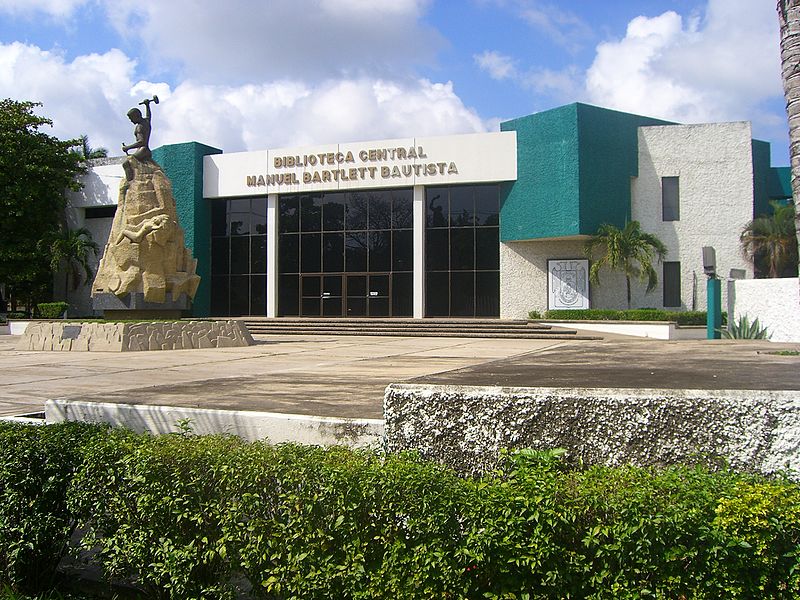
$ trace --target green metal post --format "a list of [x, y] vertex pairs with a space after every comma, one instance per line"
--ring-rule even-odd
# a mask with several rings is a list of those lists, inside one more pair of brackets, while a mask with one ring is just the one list
[[721, 294], [721, 280], [715, 277], [710, 277], [707, 281], [707, 339], [720, 339], [721, 335], [720, 331], [722, 323]]

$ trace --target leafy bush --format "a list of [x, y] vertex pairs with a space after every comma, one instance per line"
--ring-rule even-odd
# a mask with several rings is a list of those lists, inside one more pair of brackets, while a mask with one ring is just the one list
[[75, 525], [74, 515], [67, 507], [67, 489], [82, 460], [82, 451], [88, 441], [100, 433], [101, 428], [80, 424], [68, 424], [48, 426], [31, 426], [0, 422], [0, 582], [18, 591], [35, 592], [52, 586], [56, 568], [66, 550]]
[[8, 312], [6, 316], [8, 320], [22, 320], [30, 318], [27, 313], [19, 311], [15, 311], [13, 312]]
[[768, 332], [767, 328], [762, 326], [757, 318], [750, 324], [747, 315], [743, 315], [735, 323], [731, 323], [729, 327], [719, 330], [723, 338], [730, 339], [768, 339], [772, 336]]
[[45, 319], [60, 319], [62, 316], [69, 307], [68, 303], [64, 302], [51, 302], [49, 303], [41, 303], [37, 304], [37, 308], [40, 318]]
[[[229, 598], [242, 593], [265, 599], [520, 598], [800, 598], [800, 485], [788, 480], [678, 466], [660, 469], [628, 467], [582, 467], [565, 462], [562, 450], [507, 453], [503, 468], [480, 479], [458, 478], [453, 471], [409, 454], [385, 455], [371, 451], [253, 443], [226, 436], [194, 437], [185, 427], [182, 434], [152, 437], [117, 430], [75, 441], [86, 461], [69, 485], [68, 513], [79, 515], [86, 548], [93, 548], [108, 577], [134, 581], [147, 596], [159, 598]], [[3, 460], [19, 461], [13, 452]]]
[[[640, 321], [662, 321], [675, 322], [681, 325], [705, 325], [707, 312], [703, 311], [683, 311], [679, 312], [656, 309], [640, 309], [622, 310], [600, 309], [588, 309], [584, 310], [547, 310], [544, 317], [551, 320], [617, 320]], [[723, 322], [726, 316], [723, 312]]]

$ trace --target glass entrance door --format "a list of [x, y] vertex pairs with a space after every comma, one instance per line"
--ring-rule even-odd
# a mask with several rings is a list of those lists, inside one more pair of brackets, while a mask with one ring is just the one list
[[342, 275], [301, 275], [301, 297], [300, 316], [315, 317], [337, 317], [342, 316], [343, 299], [342, 292]]

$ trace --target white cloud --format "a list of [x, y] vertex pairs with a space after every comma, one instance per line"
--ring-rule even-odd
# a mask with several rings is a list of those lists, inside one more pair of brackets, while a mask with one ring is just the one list
[[515, 62], [512, 58], [496, 51], [484, 51], [483, 53], [474, 55], [473, 59], [480, 69], [487, 72], [493, 79], [501, 80], [510, 78], [516, 76]]
[[417, 135], [432, 135], [484, 131], [488, 127], [474, 111], [464, 106], [451, 84], [412, 79], [397, 81], [375, 78], [330, 79], [314, 84], [289, 79], [236, 86], [212, 85], [188, 80], [174, 87], [162, 82], [137, 81], [135, 75], [136, 63], [119, 50], [84, 56], [68, 62], [62, 55], [19, 43], [0, 45], [0, 96], [43, 102], [45, 106], [37, 112], [54, 120], [53, 134], [64, 139], [88, 134], [94, 146], [105, 146], [114, 154], [119, 154], [121, 143], [131, 141], [132, 129], [124, 114], [142, 99], [157, 94], [162, 102], [153, 108], [153, 146], [194, 140], [219, 147], [227, 151]]
[[77, 8], [86, 4], [92, 0], [0, 0], [0, 12], [4, 12], [17, 15], [32, 15], [38, 13], [43, 13], [53, 17], [63, 18], [71, 16]]
[[589, 101], [617, 109], [685, 122], [752, 119], [762, 101], [781, 94], [777, 28], [774, 7], [762, 0], [709, 0], [704, 19], [684, 19], [673, 11], [651, 18], [641, 16], [632, 20], [623, 39], [606, 42], [598, 46], [596, 58], [587, 73], [586, 86]]
[[546, 35], [556, 43], [571, 52], [577, 52], [592, 36], [592, 29], [587, 23], [573, 13], [558, 6], [539, 1], [525, 0], [517, 0], [519, 13], [523, 20]]

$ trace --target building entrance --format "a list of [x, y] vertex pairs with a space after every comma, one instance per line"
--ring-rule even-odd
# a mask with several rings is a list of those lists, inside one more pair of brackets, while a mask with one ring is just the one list
[[[408, 312], [401, 299], [399, 306], [393, 306], [392, 297], [392, 278], [390, 273], [343, 274], [332, 275], [328, 274], [301, 275], [301, 285], [300, 316], [309, 317], [387, 317]], [[407, 290], [398, 289], [395, 295], [399, 297], [407, 295]]]

